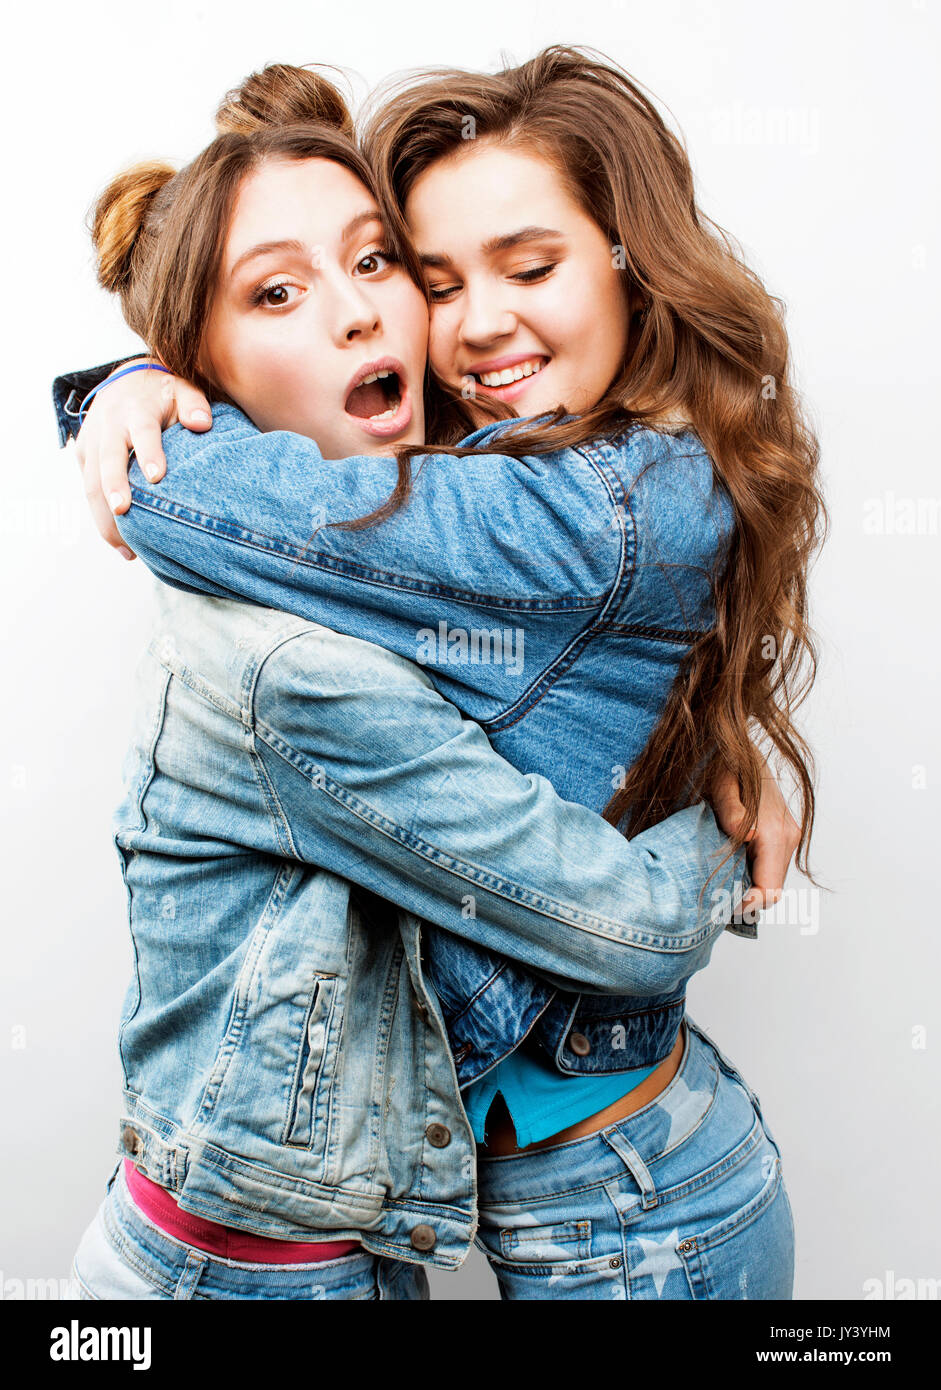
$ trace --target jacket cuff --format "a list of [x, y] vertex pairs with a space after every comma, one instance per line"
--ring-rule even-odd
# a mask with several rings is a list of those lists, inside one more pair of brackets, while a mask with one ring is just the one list
[[124, 364], [146, 355], [142, 350], [108, 364], [68, 373], [55, 378], [52, 387], [53, 405], [56, 417], [60, 448], [64, 448], [70, 439], [76, 438], [79, 430], [78, 420], [81, 404], [90, 391], [114, 371]]

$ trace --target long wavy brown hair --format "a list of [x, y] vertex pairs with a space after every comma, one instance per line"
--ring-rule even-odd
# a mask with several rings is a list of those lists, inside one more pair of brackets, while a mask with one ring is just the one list
[[[378, 94], [363, 130], [367, 163], [353, 146], [345, 103], [331, 83], [306, 67], [272, 64], [229, 92], [217, 111], [218, 140], [174, 180], [169, 166], [139, 166], [107, 189], [96, 209], [95, 234], [102, 284], [121, 293], [129, 323], [171, 369], [223, 399], [197, 369], [199, 343], [237, 185], [258, 160], [267, 157], [337, 157], [377, 194], [396, 253], [419, 284], [422, 276], [404, 221], [407, 198], [418, 177], [436, 161], [467, 148], [465, 132], [532, 152], [552, 164], [619, 254], [633, 311], [627, 352], [620, 371], [597, 406], [573, 420], [557, 415], [511, 427], [501, 435], [501, 450], [536, 455], [681, 419], [701, 438], [732, 501], [736, 526], [726, 561], [714, 578], [716, 625], [689, 650], [649, 741], [604, 811], [607, 819], [631, 836], [703, 795], [719, 765], [737, 774], [745, 815], [732, 846], [741, 845], [755, 825], [761, 792], [761, 745], [798, 790], [801, 834], [797, 862], [805, 872], [815, 807], [813, 757], [792, 718], [816, 674], [816, 653], [807, 618], [807, 571], [827, 526], [818, 480], [818, 446], [791, 381], [783, 307], [746, 265], [732, 239], [697, 208], [688, 155], [639, 84], [602, 55], [554, 46], [527, 63], [492, 74], [443, 69], [414, 74]], [[428, 379], [426, 418], [434, 448], [469, 454], [456, 443], [475, 423], [514, 414], [493, 400], [470, 404], [444, 383]], [[416, 448], [400, 451], [398, 485], [385, 505], [353, 525], [374, 525], [407, 501]]]
[[628, 348], [619, 373], [595, 407], [578, 417], [515, 427], [501, 437], [501, 448], [541, 453], [681, 417], [698, 434], [733, 502], [736, 526], [727, 562], [714, 579], [716, 623], [687, 653], [657, 725], [604, 814], [632, 835], [703, 794], [717, 762], [737, 773], [746, 816], [738, 844], [754, 825], [760, 797], [762, 762], [752, 736], [769, 748], [773, 762], [794, 780], [800, 799], [799, 865], [805, 870], [814, 816], [813, 758], [792, 717], [816, 676], [817, 655], [808, 622], [807, 584], [810, 562], [826, 531], [827, 517], [818, 481], [818, 444], [792, 384], [783, 305], [766, 290], [728, 235], [698, 209], [687, 151], [637, 82], [604, 56], [555, 45], [528, 62], [491, 74], [444, 69], [414, 74], [379, 92], [367, 117], [363, 141], [391, 224], [403, 236], [406, 201], [418, 178], [435, 162], [480, 142], [496, 142], [535, 154], [554, 167], [577, 202], [604, 232], [627, 277], [628, 302], [634, 305]]

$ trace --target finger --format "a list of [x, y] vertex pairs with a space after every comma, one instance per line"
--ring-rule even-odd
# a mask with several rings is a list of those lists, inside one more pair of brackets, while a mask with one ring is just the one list
[[753, 886], [750, 895], [761, 898], [761, 906], [765, 908], [771, 906], [781, 898], [790, 856], [780, 837], [769, 837], [761, 832], [756, 838], [752, 847], [751, 874]]
[[751, 841], [756, 833], [756, 827], [747, 828], [746, 811], [739, 794], [737, 779], [728, 774], [723, 774], [715, 779], [711, 789], [711, 798], [716, 819], [723, 832], [729, 836], [735, 836], [745, 831], [744, 840]]
[[180, 378], [175, 378], [175, 389], [177, 408], [180, 422], [189, 429], [200, 431], [210, 428], [212, 424], [211, 407], [206, 397], [198, 388]]
[[130, 425], [128, 432], [132, 448], [141, 469], [150, 482], [157, 482], [166, 475], [166, 461], [162, 445], [162, 437], [159, 423], [150, 418], [142, 417]]
[[757, 921], [759, 912], [766, 906], [763, 893], [759, 890], [751, 889], [744, 896], [739, 908], [739, 915], [744, 922], [754, 925]]
[[134, 554], [126, 545], [117, 528], [112, 511], [105, 500], [98, 471], [97, 456], [87, 458], [82, 472], [83, 488], [96, 528], [105, 541], [128, 559], [136, 558]]
[[110, 510], [116, 514], [123, 514], [131, 505], [130, 485], [127, 477], [129, 465], [130, 437], [123, 427], [119, 429], [113, 423], [109, 424], [103, 421], [97, 450], [100, 479], [100, 490]]

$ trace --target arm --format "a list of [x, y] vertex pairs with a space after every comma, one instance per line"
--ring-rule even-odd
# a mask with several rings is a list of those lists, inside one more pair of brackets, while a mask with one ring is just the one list
[[545, 778], [523, 775], [493, 751], [481, 729], [442, 698], [420, 670], [386, 652], [324, 629], [309, 629], [278, 647], [263, 664], [254, 689], [253, 732], [279, 822], [287, 824], [298, 858], [327, 868], [452, 931], [533, 968], [560, 987], [648, 997], [667, 992], [706, 963], [743, 887], [744, 851], [730, 858], [703, 893], [703, 885], [729, 847], [704, 803], [680, 812], [630, 842], [588, 808], [561, 800]]
[[[116, 521], [126, 543], [166, 582], [280, 609], [378, 643], [412, 660], [435, 660], [437, 683], [477, 719], [510, 706], [540, 672], [549, 666], [603, 606], [623, 566], [624, 521], [601, 474], [579, 454], [521, 459], [493, 452], [461, 458], [430, 454], [413, 461], [413, 492], [406, 506], [385, 521], [362, 530], [340, 529], [329, 523], [353, 521], [385, 503], [396, 481], [396, 462], [387, 456], [325, 460], [313, 440], [285, 431], [261, 433], [235, 407], [217, 407], [212, 434], [195, 435], [177, 426], [163, 435], [169, 470], [160, 485], [150, 486], [135, 463], [131, 471], [133, 506]], [[442, 623], [448, 632], [521, 630], [525, 637], [525, 668], [484, 660], [450, 661], [428, 656], [428, 642], [435, 648]]]
[[[137, 466], [132, 471], [136, 505], [118, 524], [158, 576], [177, 587], [256, 601], [334, 625], [415, 659], [419, 632], [439, 625], [523, 625], [527, 644], [541, 666], [547, 666], [572, 632], [588, 620], [589, 612], [572, 599], [570, 614], [542, 613], [538, 606], [562, 574], [563, 591], [603, 589], [619, 543], [606, 496], [594, 510], [602, 533], [595, 547], [589, 534], [583, 553], [572, 561], [572, 538], [553, 506], [559, 477], [500, 454], [440, 463], [449, 472], [419, 483], [406, 512], [368, 533], [323, 530], [327, 495], [342, 519], [362, 514], [386, 499], [395, 479], [388, 457], [324, 462], [313, 442], [289, 433], [261, 434], [233, 407], [221, 407], [213, 441], [176, 428], [164, 436], [174, 465], [169, 479], [158, 488], [147, 488]], [[754, 912], [778, 900], [800, 833], [769, 770], [764, 780], [760, 813], [748, 849], [755, 884], [743, 905], [747, 925], [733, 928], [740, 935], [753, 935]], [[498, 676], [500, 667], [472, 664], [456, 668], [462, 679], [437, 669], [437, 683], [477, 718], [486, 717], [493, 688], [469, 688], [466, 678]], [[523, 590], [525, 607], [510, 617], [469, 588], [493, 580], [488, 557], [496, 550], [512, 576], [496, 603]], [[743, 813], [735, 774], [720, 769], [713, 783], [713, 804], [724, 832], [734, 833]], [[441, 548], [440, 535], [474, 536], [475, 544]], [[509, 546], [506, 538], [540, 533], [529, 547]], [[588, 488], [596, 482], [592, 474], [579, 481]], [[243, 521], [255, 518], [255, 530], [247, 531]], [[566, 599], [548, 599], [565, 609]], [[202, 499], [215, 498], [211, 511]]]

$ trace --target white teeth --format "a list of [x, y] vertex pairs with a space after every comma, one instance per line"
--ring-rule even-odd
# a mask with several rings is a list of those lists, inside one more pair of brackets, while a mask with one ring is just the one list
[[383, 370], [376, 373], [376, 377], [380, 379], [384, 379], [392, 375], [391, 371]]
[[370, 384], [374, 382], [378, 379], [385, 379], [394, 374], [390, 371], [384, 370], [369, 375], [363, 378], [360, 385]]
[[491, 388], [507, 385], [538, 373], [545, 364], [541, 359], [530, 359], [513, 367], [498, 372], [480, 373], [480, 380], [483, 385]]
[[375, 415], [368, 417], [373, 421], [381, 421], [393, 417], [396, 413], [397, 407], [390, 408], [380, 414]]

